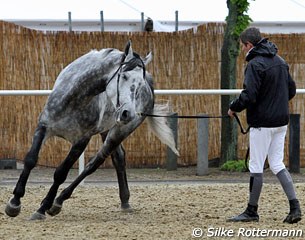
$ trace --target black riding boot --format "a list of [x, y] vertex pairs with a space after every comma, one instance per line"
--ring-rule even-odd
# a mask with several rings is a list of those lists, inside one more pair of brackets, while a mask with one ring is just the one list
[[255, 206], [248, 204], [248, 206], [245, 211], [241, 214], [227, 219], [227, 222], [258, 222], [259, 220], [259, 216], [257, 212], [258, 206]]
[[296, 199], [292, 199], [294, 200], [289, 200], [290, 210], [289, 214], [287, 216], [284, 220], [283, 222], [285, 223], [289, 223], [291, 224], [299, 222], [301, 219], [301, 211], [299, 203], [300, 202]]

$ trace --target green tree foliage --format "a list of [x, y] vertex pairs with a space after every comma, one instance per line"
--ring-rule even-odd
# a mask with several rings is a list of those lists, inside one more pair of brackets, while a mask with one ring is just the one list
[[[236, 19], [236, 23], [235, 27], [231, 33], [233, 35], [237, 37], [239, 37], [239, 36], [243, 30], [247, 28], [252, 20], [249, 15], [245, 14], [249, 9], [250, 3], [247, 1], [249, 0], [229, 0], [226, 2], [230, 1], [231, 3], [232, 4], [236, 6], [236, 12], [237, 14]], [[226, 20], [227, 22], [228, 20], [228, 16]], [[229, 4], [228, 6], [228, 7], [230, 11]]]
[[[247, 28], [251, 21], [251, 18], [246, 14], [249, 8], [249, 4], [248, 0], [227, 0], [227, 6], [229, 10], [228, 16], [226, 18], [226, 25], [223, 44], [221, 54], [221, 89], [232, 89], [236, 88], [236, 66], [237, 58], [239, 54], [239, 49], [240, 45], [239, 40], [239, 36], [242, 31]], [[220, 163], [221, 165], [230, 159], [237, 159], [237, 127], [235, 122], [229, 119], [223, 118], [222, 120], [221, 143], [221, 156]], [[221, 98], [222, 115], [226, 115], [228, 110], [229, 103], [236, 97], [223, 95]]]

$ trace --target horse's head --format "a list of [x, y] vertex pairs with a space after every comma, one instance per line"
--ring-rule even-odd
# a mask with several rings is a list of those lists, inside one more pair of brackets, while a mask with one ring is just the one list
[[130, 40], [127, 45], [121, 62], [115, 73], [111, 77], [110, 81], [106, 89], [107, 94], [111, 99], [116, 109], [116, 122], [120, 124], [125, 124], [139, 117], [138, 113], [151, 110], [154, 104], [154, 98], [151, 75], [147, 72], [145, 66], [152, 60], [152, 55], [150, 52], [145, 58], [141, 58], [137, 53], [133, 52]]

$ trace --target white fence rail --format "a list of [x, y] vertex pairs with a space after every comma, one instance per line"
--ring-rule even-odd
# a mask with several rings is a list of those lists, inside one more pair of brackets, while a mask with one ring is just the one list
[[[215, 94], [220, 95], [239, 94], [241, 91], [241, 89], [190, 89], [171, 89], [167, 90], [154, 90], [155, 95], [174, 95], [178, 94], [189, 95], [208, 95]], [[0, 90], [0, 96], [42, 96], [51, 94], [52, 90]]]
[[[233, 95], [238, 94], [243, 90], [241, 89], [165, 89], [161, 90], [154, 90], [155, 95], [178, 95], [176, 94], [185, 95]], [[51, 90], [0, 90], [0, 96], [43, 96], [48, 95], [53, 91]], [[296, 90], [297, 94], [303, 94], [305, 93], [305, 89], [298, 89]]]
[[[161, 90], [154, 90], [155, 95], [178, 95], [176, 94], [183, 95], [235, 95], [239, 94], [242, 90], [243, 89], [165, 89]], [[0, 96], [45, 96], [51, 94], [52, 90], [0, 90]], [[79, 173], [83, 172], [85, 162], [84, 159], [84, 153], [80, 156], [79, 161]], [[297, 89], [297, 94], [303, 94], [305, 93], [305, 89]]]

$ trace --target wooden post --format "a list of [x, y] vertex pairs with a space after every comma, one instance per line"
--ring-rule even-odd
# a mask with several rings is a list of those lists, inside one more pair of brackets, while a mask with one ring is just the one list
[[[166, 169], [169, 171], [173, 170], [177, 170], [177, 156], [168, 146], [167, 151], [167, 160]], [[176, 143], [177, 143], [178, 129], [178, 118], [170, 118], [168, 119], [171, 130], [172, 128], [173, 130], [174, 138]], [[176, 116], [178, 115], [177, 113], [173, 113], [172, 116]]]
[[[208, 173], [208, 128], [209, 122], [208, 118], [199, 118], [197, 122], [197, 145], [197, 175], [200, 176], [207, 175]], [[198, 116], [206, 116], [208, 115], [201, 114]]]

